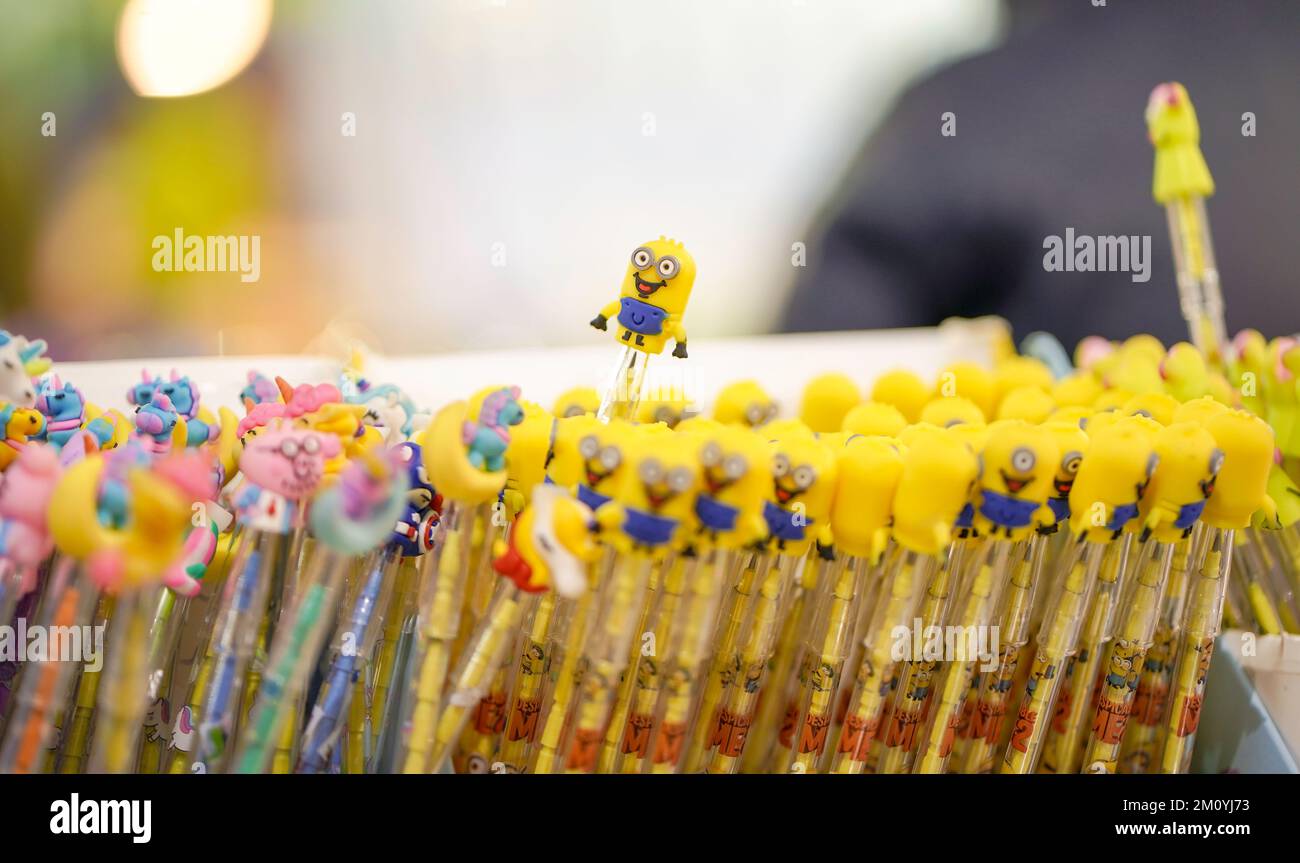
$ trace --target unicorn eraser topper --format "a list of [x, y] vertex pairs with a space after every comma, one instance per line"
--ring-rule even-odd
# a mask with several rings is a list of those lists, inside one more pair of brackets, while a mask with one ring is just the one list
[[47, 345], [43, 340], [30, 341], [22, 336], [0, 329], [0, 402], [7, 402], [23, 407], [34, 407], [36, 402], [36, 390], [32, 379], [47, 371], [51, 363], [44, 355]]

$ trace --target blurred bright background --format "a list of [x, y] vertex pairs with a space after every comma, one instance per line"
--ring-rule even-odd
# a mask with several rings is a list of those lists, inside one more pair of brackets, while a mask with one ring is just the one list
[[[906, 85], [934, 69], [996, 43], [1005, 23], [997, 0], [912, 0], [906, 4], [848, 0], [322, 0], [137, 0], [110, 2], [0, 0], [0, 327], [48, 339], [55, 359], [320, 351], [353, 337], [388, 355], [590, 342], [586, 321], [615, 294], [632, 248], [665, 232], [686, 242], [701, 268], [689, 315], [691, 337], [764, 332], [774, 326], [797, 273], [791, 261], [868, 133]], [[187, 235], [260, 237], [260, 281], [244, 284], [237, 272], [155, 272], [153, 240], [179, 229]]]

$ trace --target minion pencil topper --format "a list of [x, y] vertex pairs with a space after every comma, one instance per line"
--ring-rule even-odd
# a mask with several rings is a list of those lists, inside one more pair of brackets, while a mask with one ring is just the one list
[[590, 323], [595, 329], [606, 330], [609, 318], [616, 316], [617, 326], [613, 332], [616, 339], [628, 347], [646, 354], [661, 354], [670, 336], [675, 342], [673, 356], [687, 358], [686, 335], [683, 318], [695, 277], [695, 262], [684, 246], [676, 240], [661, 237], [637, 247], [632, 253], [618, 298], [605, 306]]

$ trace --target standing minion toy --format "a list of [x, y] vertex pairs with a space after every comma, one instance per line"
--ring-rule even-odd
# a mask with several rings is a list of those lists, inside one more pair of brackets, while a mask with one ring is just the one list
[[616, 340], [630, 348], [646, 354], [661, 354], [669, 337], [675, 341], [673, 356], [687, 358], [687, 337], [683, 319], [696, 274], [695, 262], [682, 243], [662, 237], [637, 247], [633, 252], [622, 284], [619, 297], [601, 309], [590, 325], [597, 329], [608, 330], [608, 319], [615, 318], [617, 325], [612, 332]]

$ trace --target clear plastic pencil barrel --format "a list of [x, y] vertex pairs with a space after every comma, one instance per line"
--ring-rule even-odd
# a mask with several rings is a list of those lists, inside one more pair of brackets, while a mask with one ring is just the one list
[[1178, 654], [1172, 677], [1170, 709], [1166, 717], [1160, 773], [1184, 773], [1188, 770], [1203, 703], [1207, 679], [1216, 639], [1220, 630], [1224, 599], [1233, 557], [1234, 529], [1213, 528], [1207, 533], [1204, 558], [1190, 578]]
[[1152, 541], [1142, 555], [1138, 570], [1120, 603], [1121, 619], [1102, 666], [1103, 681], [1090, 732], [1088, 747], [1083, 763], [1082, 773], [1116, 773], [1124, 735], [1136, 696], [1139, 676], [1155, 634], [1174, 553], [1174, 544]]
[[937, 561], [933, 557], [900, 548], [889, 566], [863, 638], [863, 654], [845, 716], [831, 761], [831, 771], [838, 773], [861, 773], [865, 769], [870, 748], [879, 728], [896, 666], [901, 657], [895, 649], [898, 627], [908, 628]]
[[1079, 538], [1061, 560], [1066, 569], [1055, 590], [1039, 632], [1035, 653], [1027, 684], [1000, 769], [1002, 773], [1024, 774], [1035, 772], [1062, 680], [1065, 665], [1077, 649], [1077, 639], [1089, 606], [1106, 546]]

